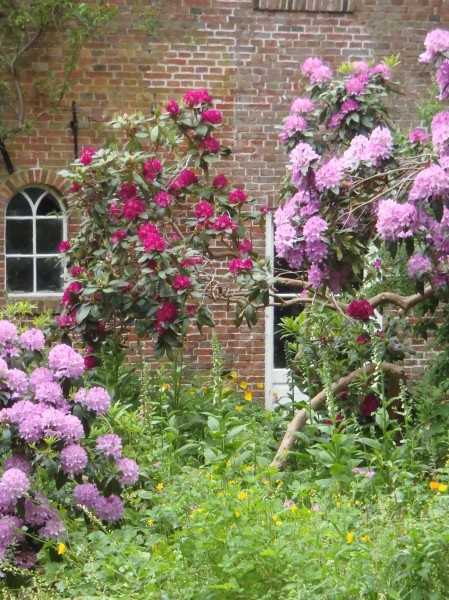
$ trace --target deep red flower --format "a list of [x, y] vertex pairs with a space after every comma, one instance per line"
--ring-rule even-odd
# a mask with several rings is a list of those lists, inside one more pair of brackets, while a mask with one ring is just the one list
[[136, 197], [125, 200], [123, 208], [123, 217], [128, 220], [133, 220], [143, 212], [145, 211], [145, 206], [143, 202]]
[[172, 303], [166, 300], [156, 313], [156, 320], [161, 323], [169, 323], [175, 320], [179, 312], [178, 308]]
[[135, 183], [133, 182], [123, 182], [120, 187], [120, 190], [119, 195], [121, 199], [128, 199], [136, 196], [137, 194], [137, 187]]
[[378, 397], [373, 393], [368, 393], [363, 399], [360, 405], [360, 413], [364, 416], [368, 417], [379, 408], [380, 404]]
[[222, 122], [222, 113], [219, 111], [215, 109], [207, 109], [201, 113], [201, 121], [207, 123], [215, 125], [221, 124]]
[[166, 106], [166, 110], [170, 115], [174, 117], [178, 115], [180, 112], [180, 108], [178, 104], [174, 99], [170, 99], [167, 104]]
[[110, 239], [113, 244], [117, 244], [118, 243], [127, 236], [127, 235], [126, 231], [122, 230], [118, 230], [111, 235]]
[[81, 185], [77, 183], [73, 183], [70, 187], [69, 189], [70, 193], [74, 193], [78, 192], [81, 188]]
[[162, 173], [162, 166], [159, 160], [154, 158], [145, 161], [142, 173], [145, 179], [150, 182], [155, 180], [158, 174]]
[[213, 179], [212, 184], [216, 189], [223, 189], [228, 183], [228, 181], [224, 174], [219, 174]]
[[191, 286], [191, 281], [187, 276], [181, 275], [176, 275], [173, 281], [173, 288], [177, 291], [185, 290], [186, 289]]
[[368, 319], [374, 315], [374, 309], [371, 305], [367, 300], [363, 299], [364, 300], [354, 300], [349, 303], [347, 310], [347, 314], [351, 317], [355, 319], [364, 320]]
[[196, 105], [202, 103], [208, 104], [213, 100], [209, 93], [207, 89], [200, 89], [198, 90], [191, 90], [187, 91], [184, 95], [183, 100], [186, 105], [191, 108]]
[[143, 241], [144, 248], [146, 252], [150, 252], [155, 251], [161, 252], [165, 250], [166, 246], [165, 240], [157, 233], [155, 232], [153, 233], [149, 233]]
[[370, 343], [371, 339], [369, 335], [367, 334], [361, 333], [356, 339], [356, 343], [360, 345], [365, 345]]
[[188, 169], [184, 169], [184, 170], [180, 172], [177, 178], [175, 183], [177, 183], [180, 188], [188, 187], [189, 186], [198, 183], [198, 178], [195, 173]]
[[91, 147], [83, 147], [81, 151], [80, 162], [85, 166], [87, 166], [91, 164], [93, 155], [95, 154], [95, 149]]
[[335, 423], [330, 419], [328, 419], [324, 422], [328, 425], [336, 425], [340, 431], [344, 430], [346, 426], [343, 423], [344, 419], [344, 415], [341, 413], [337, 413], [335, 417]]
[[218, 140], [211, 136], [208, 136], [204, 138], [200, 144], [200, 147], [205, 150], [206, 150], [211, 153], [218, 153], [220, 149], [220, 144]]
[[252, 252], [253, 248], [253, 246], [250, 240], [245, 238], [240, 243], [238, 248], [240, 253], [245, 254]]
[[59, 252], [65, 252], [69, 250], [70, 250], [71, 246], [70, 242], [66, 241], [62, 241], [59, 245]]
[[229, 200], [230, 204], [240, 204], [244, 202], [248, 199], [248, 197], [243, 190], [239, 189], [237, 189], [232, 192], [231, 192], [229, 196]]
[[206, 219], [211, 218], [214, 214], [214, 207], [209, 203], [205, 201], [201, 202], [199, 202], [195, 207], [195, 215], [197, 219]]
[[250, 270], [254, 267], [251, 258], [241, 259], [237, 258], [232, 260], [229, 264], [229, 270], [233, 275], [237, 274], [242, 271], [246, 270]]
[[70, 306], [74, 304], [76, 300], [72, 296], [77, 296], [83, 288], [81, 282], [77, 281], [72, 281], [66, 288], [63, 293], [62, 298], [62, 303], [68, 306]]
[[153, 201], [159, 206], [163, 208], [169, 206], [171, 203], [172, 199], [170, 195], [166, 192], [164, 191], [160, 191], [153, 197]]
[[76, 277], [82, 273], [84, 272], [84, 267], [78, 265], [74, 265], [70, 270], [70, 273], [72, 277]]

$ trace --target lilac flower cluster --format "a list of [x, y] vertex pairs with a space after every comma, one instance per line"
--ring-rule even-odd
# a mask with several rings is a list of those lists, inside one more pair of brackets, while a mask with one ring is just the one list
[[[16, 565], [25, 568], [34, 568], [37, 559], [34, 550], [28, 546], [28, 540], [19, 529], [25, 525], [35, 538], [43, 540], [57, 540], [66, 535], [64, 523], [58, 510], [52, 508], [49, 499], [32, 489], [32, 482], [41, 481], [40, 477], [33, 478], [36, 470], [46, 468], [39, 442], [45, 438], [56, 454], [55, 462], [61, 473], [65, 475], [68, 485], [72, 485], [74, 477], [85, 475], [88, 465], [90, 473], [97, 473], [104, 477], [104, 469], [123, 487], [135, 484], [139, 475], [138, 465], [132, 460], [122, 457], [122, 440], [113, 433], [97, 437], [97, 448], [99, 452], [93, 462], [84, 443], [85, 430], [82, 420], [72, 412], [79, 402], [83, 405], [83, 420], [92, 421], [97, 415], [107, 413], [111, 400], [107, 391], [100, 387], [82, 388], [68, 398], [64, 390], [71, 389], [84, 370], [84, 358], [68, 345], [59, 344], [50, 349], [48, 356], [48, 367], [42, 365], [45, 337], [38, 329], [31, 329], [18, 335], [16, 327], [7, 321], [0, 321], [0, 368], [0, 378], [5, 398], [5, 407], [0, 410], [0, 424], [9, 428], [14, 453], [7, 452], [3, 462], [3, 473], [0, 478], [0, 561], [14, 556]], [[86, 482], [74, 489], [75, 504], [94, 508], [98, 518], [112, 523], [123, 516], [123, 503], [118, 496], [103, 497], [95, 484]], [[34, 365], [28, 377], [24, 368], [8, 368], [9, 357], [14, 356], [15, 364], [29, 365], [31, 351]], [[24, 511], [18, 509], [18, 500], [24, 503]], [[26, 357], [22, 363], [22, 354]]]
[[401, 204], [391, 199], [386, 199], [379, 202], [377, 210], [377, 221], [376, 225], [378, 233], [383, 240], [393, 242], [413, 235], [416, 229], [418, 215], [415, 206], [409, 203]]
[[407, 268], [408, 275], [412, 278], [418, 278], [427, 273], [431, 270], [432, 264], [429, 258], [425, 256], [420, 253], [418, 253], [411, 256], [408, 261]]
[[422, 200], [440, 198], [447, 195], [449, 188], [449, 177], [444, 169], [437, 165], [433, 165], [420, 171], [414, 180], [409, 196], [409, 201], [414, 202], [418, 200]]
[[366, 470], [362, 468], [358, 467], [354, 467], [352, 470], [353, 473], [359, 474], [364, 476], [368, 478], [372, 478], [375, 476], [375, 472], [370, 470]]

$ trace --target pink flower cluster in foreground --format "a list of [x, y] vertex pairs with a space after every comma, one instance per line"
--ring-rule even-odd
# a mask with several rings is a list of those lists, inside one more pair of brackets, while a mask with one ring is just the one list
[[[73, 487], [75, 477], [87, 478], [86, 473], [101, 472], [100, 482], [106, 472], [116, 479], [121, 487], [135, 484], [139, 476], [138, 465], [132, 460], [123, 456], [121, 439], [113, 433], [101, 435], [96, 440], [99, 457], [92, 461], [86, 442], [86, 423], [107, 412], [111, 401], [108, 391], [101, 387], [81, 388], [76, 392], [72, 391], [84, 370], [84, 359], [77, 351], [65, 344], [56, 344], [48, 352], [48, 366], [41, 366], [45, 349], [45, 334], [40, 330], [33, 328], [18, 334], [16, 327], [8, 321], [0, 320], [0, 376], [4, 408], [0, 409], [0, 425], [10, 430], [11, 446], [3, 458], [3, 473], [0, 478], [0, 561], [14, 556], [16, 566], [31, 568], [36, 564], [35, 544], [28, 546], [29, 538], [20, 531], [23, 526], [40, 539], [57, 541], [67, 535], [60, 513], [47, 498], [34, 489], [42, 479], [38, 471], [47, 467], [40, 450], [44, 444], [51, 444], [53, 461], [57, 469], [66, 479], [66, 485]], [[102, 520], [112, 522], [119, 520], [123, 513], [123, 504], [119, 496], [103, 496], [95, 482], [86, 482], [74, 488], [74, 504], [87, 506]], [[13, 356], [15, 365], [21, 364], [26, 355], [28, 363], [32, 352], [34, 365], [29, 372], [8, 363]], [[95, 501], [83, 503], [83, 490], [95, 490]], [[83, 407], [82, 413], [77, 409]]]

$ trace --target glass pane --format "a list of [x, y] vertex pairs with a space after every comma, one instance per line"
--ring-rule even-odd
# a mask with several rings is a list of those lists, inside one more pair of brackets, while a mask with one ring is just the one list
[[36, 219], [36, 252], [39, 254], [50, 254], [58, 253], [58, 247], [63, 238], [63, 223], [62, 219]]
[[32, 216], [31, 207], [27, 199], [22, 196], [22, 194], [18, 193], [11, 199], [8, 205], [6, 213], [7, 216]]
[[7, 258], [7, 289], [11, 292], [33, 292], [33, 258]]
[[34, 204], [39, 198], [43, 196], [46, 192], [43, 188], [30, 187], [25, 189], [21, 191], [24, 195], [29, 197]]
[[6, 219], [6, 254], [33, 254], [33, 237], [32, 220], [25, 219], [21, 220], [12, 220]]
[[298, 316], [303, 311], [303, 305], [298, 303], [299, 304], [294, 304], [284, 308], [278, 306], [274, 307], [274, 320], [273, 343], [273, 368], [280, 369], [285, 369], [287, 366], [284, 347], [287, 340], [286, 338], [281, 339], [282, 335], [280, 328], [280, 322], [282, 318]]
[[56, 214], [61, 214], [61, 209], [59, 204], [56, 200], [51, 194], [47, 194], [44, 198], [42, 198], [38, 205], [36, 215], [41, 216]]
[[54, 257], [50, 258], [40, 258], [36, 259], [37, 279], [37, 292], [48, 291], [56, 292], [61, 290], [63, 282], [62, 275], [62, 267], [59, 263], [59, 257]]

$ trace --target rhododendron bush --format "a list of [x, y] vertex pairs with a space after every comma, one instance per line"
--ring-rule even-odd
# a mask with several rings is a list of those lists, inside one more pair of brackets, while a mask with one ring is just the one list
[[36, 552], [48, 541], [62, 542], [67, 536], [61, 512], [66, 516], [73, 516], [85, 507], [105, 523], [115, 523], [123, 517], [123, 504], [120, 494], [124, 487], [136, 483], [139, 475], [137, 465], [133, 460], [123, 457], [120, 437], [111, 432], [95, 437], [90, 433], [97, 417], [108, 412], [110, 397], [106, 390], [98, 386], [87, 389], [81, 386], [85, 363], [83, 356], [66, 344], [55, 344], [47, 353], [43, 331], [36, 329], [28, 329], [19, 334], [14, 324], [0, 319], [0, 415], [1, 435], [0, 442], [2, 467], [0, 478], [0, 562], [9, 561], [21, 568], [32, 568], [36, 562]]
[[[327, 390], [311, 399], [313, 409], [322, 407], [327, 398], [332, 404], [331, 392], [343, 391], [358, 378], [364, 377], [365, 392], [386, 393], [378, 385], [380, 369], [388, 374], [387, 379], [397, 379], [403, 376], [395, 360], [404, 356], [398, 335], [399, 319], [385, 319], [382, 326], [376, 325], [375, 308], [391, 304], [405, 312], [419, 305], [423, 315], [448, 299], [449, 268], [449, 111], [442, 109], [432, 120], [429, 133], [419, 127], [406, 136], [393, 123], [383, 103], [384, 98], [397, 88], [392, 79], [397, 60], [394, 56], [376, 64], [360, 61], [343, 65], [336, 74], [318, 58], [310, 57], [301, 66], [303, 94], [292, 103], [290, 115], [285, 120], [280, 139], [288, 154], [288, 175], [282, 193], [283, 202], [275, 214], [275, 244], [278, 257], [284, 260], [290, 269], [302, 275], [300, 282], [290, 281], [290, 285], [301, 285], [305, 290], [297, 301], [307, 305], [320, 303], [324, 310], [336, 311], [344, 321], [342, 337], [332, 341], [332, 326], [318, 333], [314, 339], [319, 364], [325, 354], [334, 356], [332, 371], [325, 374]], [[400, 246], [408, 254], [407, 275], [415, 284], [417, 293], [403, 298], [392, 288], [370, 298], [363, 295], [369, 279], [382, 280], [384, 273], [375, 249], [386, 249], [394, 259]], [[449, 32], [436, 30], [428, 34], [420, 61], [435, 65], [440, 101], [448, 98], [449, 72]], [[308, 415], [300, 410], [291, 425], [275, 462], [280, 467], [294, 441], [292, 431], [303, 426]], [[369, 416], [381, 405], [374, 395], [358, 415]], [[341, 296], [342, 292], [349, 295], [349, 304]]]
[[[221, 300], [237, 307], [237, 322], [255, 323], [257, 303], [268, 301], [265, 265], [257, 258], [251, 239], [251, 228], [263, 217], [243, 189], [234, 187], [222, 173], [209, 173], [213, 162], [229, 153], [216, 137], [216, 129], [222, 124], [222, 113], [216, 109], [208, 90], [188, 90], [179, 104], [173, 99], [151, 117], [136, 115], [117, 118], [111, 125], [116, 141], [104, 149], [84, 148], [79, 159], [64, 174], [71, 182], [71, 201], [83, 216], [79, 234], [72, 243], [64, 242], [61, 249], [67, 256], [70, 281], [63, 295], [64, 313], [58, 320], [62, 328], [76, 328], [92, 348], [112, 332], [125, 332], [134, 327], [138, 334], [154, 336], [156, 357], [181, 344], [191, 322], [198, 326], [213, 325], [209, 302]], [[244, 288], [251, 290], [250, 300], [238, 291]], [[226, 270], [223, 276], [214, 275], [219, 268]]]

